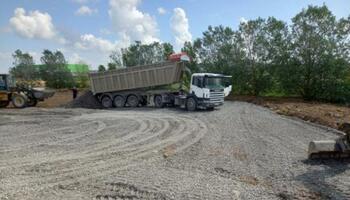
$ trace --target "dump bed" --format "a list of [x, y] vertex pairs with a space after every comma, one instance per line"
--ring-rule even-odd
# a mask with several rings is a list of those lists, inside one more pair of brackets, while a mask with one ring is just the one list
[[126, 90], [139, 89], [155, 86], [159, 86], [164, 85], [175, 83], [180, 81], [182, 73], [183, 67], [183, 63], [179, 62], [164, 62], [155, 64], [131, 67], [103, 72], [93, 72], [89, 74], [92, 92], [95, 94], [109, 92], [114, 92]]

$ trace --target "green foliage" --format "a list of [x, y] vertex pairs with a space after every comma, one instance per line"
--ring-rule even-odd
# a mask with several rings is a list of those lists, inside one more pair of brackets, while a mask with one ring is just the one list
[[105, 66], [103, 65], [99, 65], [98, 67], [98, 71], [101, 72], [105, 72], [106, 70]]
[[304, 10], [298, 14], [292, 19], [293, 23], [292, 27], [293, 43], [293, 54], [295, 73], [290, 75], [295, 82], [295, 90], [306, 99], [320, 99], [330, 101], [343, 101], [346, 95], [349, 91], [345, 84], [346, 75], [349, 69], [348, 54], [346, 53], [349, 49], [344, 44], [349, 43], [349, 38], [350, 32], [344, 32], [345, 23], [348, 28], [350, 26], [349, 20], [345, 20], [337, 21], [335, 16], [330, 12], [326, 6], [319, 7], [315, 6], [309, 6], [308, 9]]
[[127, 48], [121, 50], [121, 56], [124, 66], [129, 67], [133, 66], [150, 64], [165, 61], [170, 54], [173, 53], [173, 47], [168, 43], [160, 43], [156, 42], [149, 44], [142, 44], [141, 42], [137, 41], [136, 42]]
[[117, 64], [115, 63], [108, 63], [108, 70], [113, 70], [117, 69]]
[[115, 65], [117, 67], [115, 68], [120, 67], [124, 66], [123, 65], [123, 62], [121, 52], [118, 50], [114, 51], [112, 51], [112, 52], [109, 57], [110, 57], [111, 61], [111, 63]]
[[22, 53], [22, 51], [18, 49], [19, 50], [16, 50], [12, 56], [13, 56], [14, 60], [13, 65], [15, 66], [10, 69], [10, 74], [20, 80], [28, 81], [30, 80], [34, 80], [38, 78], [38, 71], [36, 67], [33, 65], [35, 64], [32, 56], [28, 53]]
[[241, 23], [237, 31], [221, 26], [213, 27], [209, 26], [202, 36], [192, 43], [186, 42], [182, 50], [188, 53], [194, 59], [186, 65], [194, 72], [203, 71], [232, 75], [233, 89], [235, 93], [243, 94], [264, 95], [269, 94], [294, 96], [298, 95], [308, 99], [342, 102], [350, 102], [350, 17], [337, 20], [335, 16], [330, 12], [326, 6], [309, 6], [294, 17], [290, 26], [284, 22], [271, 17], [267, 19], [260, 18]]
[[88, 88], [90, 84], [89, 83], [89, 79], [87, 74], [77, 74], [74, 79], [75, 83], [75, 86], [79, 88]]
[[43, 52], [43, 56], [41, 57], [41, 61], [43, 65], [41, 65], [39, 70], [40, 72], [40, 77], [45, 81], [47, 86], [49, 87], [56, 88], [69, 88], [73, 86], [74, 84], [73, 76], [72, 75], [66, 64], [67, 64], [63, 54], [60, 51], [52, 52], [48, 50], [44, 50]]

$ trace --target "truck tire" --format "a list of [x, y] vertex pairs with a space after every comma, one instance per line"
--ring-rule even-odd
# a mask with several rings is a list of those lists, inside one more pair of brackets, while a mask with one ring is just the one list
[[137, 107], [139, 104], [139, 100], [137, 96], [135, 95], [129, 95], [127, 99], [127, 104], [131, 107]]
[[27, 104], [27, 105], [31, 107], [35, 107], [36, 106], [38, 102], [37, 99], [35, 99], [29, 98]]
[[4, 108], [8, 106], [10, 102], [8, 101], [0, 101], [0, 108]]
[[27, 103], [27, 99], [26, 96], [25, 96], [21, 94], [16, 94], [12, 96], [12, 104], [17, 108], [22, 108], [26, 107]]
[[115, 96], [113, 101], [113, 105], [118, 108], [120, 107], [124, 107], [125, 105], [125, 98], [123, 96], [119, 95], [118, 95], [116, 96]]
[[106, 96], [104, 96], [103, 98], [102, 96], [101, 103], [104, 108], [111, 108], [113, 103], [110, 97]]
[[195, 111], [197, 108], [197, 102], [195, 98], [193, 97], [189, 97], [186, 101], [186, 109], [189, 111]]
[[163, 108], [164, 106], [163, 99], [162, 101], [162, 96], [160, 95], [156, 95], [154, 98], [154, 104], [156, 108]]

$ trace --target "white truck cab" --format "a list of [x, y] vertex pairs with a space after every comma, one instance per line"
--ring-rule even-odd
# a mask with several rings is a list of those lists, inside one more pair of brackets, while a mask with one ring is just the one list
[[207, 73], [194, 73], [191, 77], [191, 81], [189, 93], [189, 97], [193, 96], [195, 99], [197, 108], [205, 108], [203, 109], [212, 108], [222, 105], [224, 102], [224, 97], [228, 95], [231, 91], [232, 87], [229, 83], [228, 78], [230, 80], [231, 76], [226, 76], [221, 74]]

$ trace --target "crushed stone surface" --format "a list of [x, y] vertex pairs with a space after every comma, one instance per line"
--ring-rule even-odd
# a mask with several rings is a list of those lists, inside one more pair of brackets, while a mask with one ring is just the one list
[[239, 102], [225, 102], [225, 105], [213, 111], [186, 112], [180, 109], [155, 109], [149, 108], [98, 110], [86, 109], [69, 109], [59, 108], [53, 109], [33, 108], [0, 110], [0, 199], [91, 199], [100, 200], [131, 199], [344, 199], [350, 199], [350, 163], [343, 160], [307, 161], [307, 144], [312, 140], [334, 139], [338, 137], [337, 131], [275, 114], [267, 109], [252, 104]]

